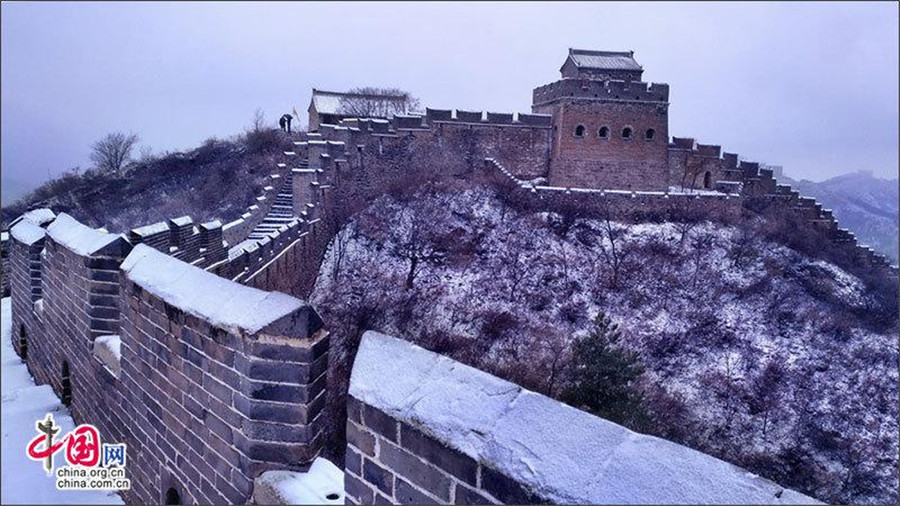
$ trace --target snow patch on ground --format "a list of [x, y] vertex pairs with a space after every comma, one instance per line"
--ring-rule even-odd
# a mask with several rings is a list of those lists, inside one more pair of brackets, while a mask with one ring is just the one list
[[312, 464], [307, 472], [281, 471], [276, 470], [263, 473], [255, 482], [254, 493], [254, 502], [258, 504], [319, 505], [343, 505], [345, 496], [344, 491], [344, 474], [342, 470], [324, 458], [318, 457]]
[[[72, 430], [75, 425], [67, 408], [62, 405], [49, 385], [36, 386], [25, 364], [14, 351], [12, 344], [11, 298], [3, 298], [2, 303], [0, 342], [0, 354], [2, 378], [2, 461], [0, 468], [0, 501], [4, 504], [124, 504], [116, 493], [100, 491], [61, 491], [56, 489], [52, 478], [48, 477], [40, 464], [29, 459], [24, 452], [28, 443], [36, 434], [34, 422], [44, 418], [47, 413], [52, 413], [63, 434]], [[60, 465], [64, 457], [56, 454], [56, 466]]]

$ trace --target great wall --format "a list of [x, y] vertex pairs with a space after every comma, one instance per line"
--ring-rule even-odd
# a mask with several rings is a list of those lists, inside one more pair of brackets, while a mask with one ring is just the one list
[[[121, 494], [127, 502], [243, 503], [273, 500], [264, 475], [276, 471], [305, 472], [320, 454], [329, 344], [327, 325], [306, 302], [331, 238], [355, 213], [392, 188], [443, 175], [478, 180], [536, 209], [609, 213], [615, 217], [659, 213], [686, 205], [715, 219], [739, 219], [749, 202], [795, 217], [887, 275], [896, 276], [898, 270], [840, 226], [830, 210], [775, 180], [772, 170], [688, 138], [668, 138], [668, 85], [643, 83], [631, 54], [572, 50], [561, 70], [563, 80], [535, 89], [532, 113], [507, 114], [428, 109], [422, 114], [397, 114], [390, 118], [340, 117], [331, 123], [311, 104], [309, 132], [296, 135], [255, 204], [236, 221], [197, 223], [185, 216], [115, 234], [86, 227], [68, 215], [37, 208], [16, 220], [3, 240], [3, 284], [12, 297], [13, 345], [39, 383], [50, 384], [70, 408], [76, 421], [95, 424], [109, 440], [128, 443], [132, 489]], [[639, 434], [403, 342], [369, 332], [364, 337], [351, 378], [344, 488], [349, 503], [672, 502], [807, 502], [811, 499], [684, 447]], [[559, 422], [591, 434], [587, 455], [555, 430]], [[466, 407], [458, 412], [487, 413], [483, 419], [447, 412], [450, 401]], [[525, 469], [521, 451], [529, 452], [537, 468]], [[581, 452], [582, 462], [573, 468], [568, 452]], [[651, 479], [642, 465], [664, 470]], [[603, 68], [605, 58], [628, 64]], [[110, 353], [110, 341], [121, 347], [121, 354]], [[610, 466], [609, 454], [621, 456]]]

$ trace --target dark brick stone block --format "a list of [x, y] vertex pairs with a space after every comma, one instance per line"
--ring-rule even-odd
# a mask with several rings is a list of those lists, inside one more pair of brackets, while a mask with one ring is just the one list
[[274, 442], [307, 442], [309, 435], [308, 427], [304, 425], [294, 425], [256, 421], [244, 420], [241, 425], [244, 433], [248, 438]]
[[472, 486], [476, 485], [477, 462], [457, 450], [450, 448], [409, 425], [404, 423], [401, 427], [401, 446]]
[[495, 502], [491, 500], [484, 495], [475, 490], [469, 488], [461, 484], [457, 483], [455, 489], [455, 504], [470, 505], [476, 505], [491, 504]]
[[398, 504], [438, 504], [438, 501], [422, 492], [398, 476], [395, 481], [395, 499]]
[[386, 438], [391, 441], [396, 442], [398, 433], [398, 422], [393, 418], [381, 411], [373, 407], [366, 404], [362, 404], [362, 412], [365, 425], [374, 432]]
[[204, 376], [203, 384], [203, 388], [214, 397], [220, 400], [227, 405], [231, 405], [234, 391], [226, 385], [214, 379], [210, 376]]
[[423, 462], [413, 455], [388, 442], [381, 440], [379, 447], [379, 459], [386, 466], [416, 485], [444, 501], [450, 501], [450, 492], [451, 480], [434, 467]]
[[490, 494], [502, 502], [508, 504], [530, 504], [543, 502], [540, 498], [530, 492], [519, 483], [504, 475], [490, 468], [482, 466], [482, 488]]
[[351, 396], [348, 396], [346, 404], [347, 414], [347, 419], [361, 424], [361, 404], [358, 400]]
[[311, 351], [309, 348], [303, 348], [289, 345], [268, 343], [264, 342], [254, 341], [249, 344], [249, 354], [258, 358], [291, 362], [310, 363]]
[[363, 475], [364, 479], [375, 486], [384, 493], [391, 496], [393, 495], [393, 481], [394, 475], [388, 470], [376, 464], [365, 457], [363, 465]]
[[205, 419], [206, 427], [213, 433], [220, 437], [227, 442], [232, 442], [232, 427], [228, 425], [222, 420], [213, 414], [209, 414]]
[[119, 283], [119, 276], [117, 271], [99, 270], [91, 270], [89, 275], [91, 281], [98, 281], [106, 283]]
[[305, 363], [270, 361], [251, 360], [248, 364], [246, 375], [251, 378], [257, 380], [264, 380], [300, 384], [305, 384], [309, 382], [309, 365]]
[[345, 474], [345, 492], [348, 497], [353, 499], [356, 504], [372, 504], [374, 500], [374, 491], [367, 485], [364, 482], [350, 474]]
[[248, 399], [241, 395], [236, 395], [234, 399], [234, 406], [239, 412], [252, 419], [288, 423], [302, 423], [305, 417], [305, 413], [301, 405], [292, 405], [276, 404], [264, 401], [254, 400]]
[[348, 471], [358, 475], [362, 475], [362, 455], [353, 449], [348, 447], [345, 453], [345, 465], [344, 469]]
[[306, 391], [305, 387], [279, 384], [260, 383], [249, 381], [247, 383], [248, 389], [246, 390], [251, 398], [259, 400], [264, 400], [288, 403], [298, 403], [307, 401]]
[[371, 456], [375, 456], [375, 438], [374, 436], [363, 431], [355, 424], [349, 421], [347, 423], [346, 431], [347, 443], [352, 445], [367, 455]]

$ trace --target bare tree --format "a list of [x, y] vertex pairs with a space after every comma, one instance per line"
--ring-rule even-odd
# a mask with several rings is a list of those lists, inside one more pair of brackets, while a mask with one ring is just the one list
[[602, 222], [601, 239], [599, 243], [599, 248], [603, 258], [611, 270], [611, 275], [609, 281], [609, 287], [614, 290], [618, 288], [623, 264], [629, 252], [622, 247], [623, 237], [627, 232], [627, 228], [613, 221], [611, 217], [611, 211], [608, 202], [604, 201], [601, 206], [601, 215]]
[[406, 259], [409, 263], [405, 284], [406, 289], [411, 289], [416, 278], [425, 264], [441, 262], [447, 254], [436, 244], [433, 234], [433, 222], [426, 214], [431, 210], [405, 208], [402, 212], [405, 225], [399, 232], [394, 243], [393, 252], [396, 256]]
[[332, 241], [333, 255], [332, 277], [334, 281], [338, 280], [341, 270], [341, 265], [346, 255], [349, 244], [352, 236], [350, 227], [340, 231], [334, 236]]
[[770, 412], [778, 405], [782, 396], [782, 389], [787, 379], [787, 370], [782, 358], [776, 356], [771, 359], [756, 378], [754, 378], [750, 386], [750, 392], [748, 406], [750, 415], [762, 414], [762, 436], [766, 437]]
[[133, 150], [140, 138], [135, 134], [126, 134], [119, 132], [109, 134], [93, 144], [89, 158], [100, 171], [121, 174], [128, 163], [132, 161], [131, 156]]
[[249, 132], [255, 133], [260, 132], [268, 128], [268, 126], [266, 123], [266, 116], [261, 108], [257, 108], [254, 112], [251, 124], [249, 128]]
[[338, 110], [340, 114], [362, 117], [387, 117], [399, 114], [405, 114], [419, 108], [421, 102], [408, 92], [394, 88], [361, 87], [351, 89], [345, 97], [341, 98]]

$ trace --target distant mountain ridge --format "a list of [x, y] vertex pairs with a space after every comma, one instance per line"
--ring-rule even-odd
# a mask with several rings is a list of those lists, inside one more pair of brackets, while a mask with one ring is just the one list
[[826, 208], [832, 209], [841, 226], [850, 230], [856, 235], [859, 242], [868, 246], [885, 255], [896, 265], [900, 256], [898, 225], [900, 218], [900, 191], [898, 191], [898, 179], [886, 179], [878, 178], [868, 171], [859, 171], [830, 178], [821, 182], [815, 182], [804, 179], [797, 181], [786, 176], [779, 178], [799, 191], [801, 195], [815, 198]]

